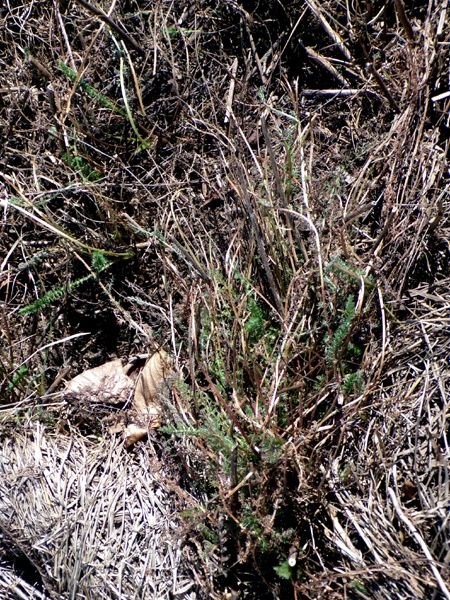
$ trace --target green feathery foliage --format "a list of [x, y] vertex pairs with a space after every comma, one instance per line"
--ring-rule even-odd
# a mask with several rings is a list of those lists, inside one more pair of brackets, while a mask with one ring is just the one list
[[274, 567], [275, 572], [276, 572], [279, 577], [286, 580], [290, 580], [292, 578], [293, 572], [293, 571], [289, 564], [287, 560], [286, 560]]
[[23, 307], [19, 310], [19, 314], [24, 315], [31, 315], [46, 308], [55, 302], [61, 299], [75, 289], [87, 282], [95, 278], [97, 274], [107, 269], [113, 264], [105, 255], [102, 251], [94, 250], [91, 259], [91, 265], [94, 272], [87, 275], [65, 285], [50, 290], [31, 304]]
[[29, 372], [28, 368], [24, 364], [16, 370], [8, 384], [7, 388], [7, 392], [10, 393], [16, 388], [20, 388], [21, 384], [26, 376], [27, 376]]
[[344, 349], [343, 347], [344, 343], [348, 342], [348, 336], [355, 314], [355, 302], [353, 296], [349, 296], [347, 299], [344, 311], [339, 325], [332, 337], [327, 339], [326, 343], [325, 358], [328, 366], [332, 366], [337, 358], [343, 353]]
[[94, 274], [90, 274], [66, 285], [50, 290], [31, 304], [25, 306], [19, 310], [19, 314], [26, 316], [34, 314], [46, 308], [55, 302], [62, 299], [67, 294], [79, 287], [94, 277]]
[[[125, 116], [126, 112], [112, 100], [100, 92], [94, 87], [88, 83], [85, 79], [81, 78], [78, 81], [79, 87], [90, 97], [98, 102], [102, 107], [110, 110], [115, 113]], [[78, 77], [78, 73], [68, 66], [61, 60], [58, 65], [58, 66], [61, 71], [71, 82], [75, 82]]]
[[81, 156], [77, 152], [76, 147], [72, 147], [74, 148], [69, 152], [64, 152], [62, 156], [63, 160], [75, 171], [81, 175], [82, 179], [88, 181], [95, 182], [100, 180], [102, 176], [99, 172], [92, 168], [88, 161], [87, 161]]

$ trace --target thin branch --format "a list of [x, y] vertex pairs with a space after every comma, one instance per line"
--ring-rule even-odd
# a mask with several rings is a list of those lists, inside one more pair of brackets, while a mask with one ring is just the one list
[[119, 25], [114, 21], [100, 9], [92, 5], [85, 0], [75, 0], [90, 12], [99, 18], [107, 24], [130, 46], [139, 54], [142, 56], [145, 56], [145, 52], [144, 48]]
[[413, 29], [411, 24], [406, 14], [405, 8], [403, 0], [394, 0], [395, 4], [395, 8], [399, 19], [404, 29], [407, 36], [411, 41], [415, 42], [415, 37]]

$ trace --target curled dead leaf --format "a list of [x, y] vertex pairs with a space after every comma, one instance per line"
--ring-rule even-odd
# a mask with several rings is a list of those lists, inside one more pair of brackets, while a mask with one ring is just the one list
[[172, 370], [171, 360], [165, 351], [161, 350], [150, 357], [144, 366], [141, 373], [138, 378], [132, 405], [134, 414], [132, 418], [132, 423], [124, 430], [125, 446], [128, 448], [138, 441], [144, 439], [150, 429], [155, 429], [161, 427], [160, 412], [161, 414], [160, 401], [160, 396], [166, 386]]
[[123, 367], [121, 359], [114, 360], [92, 369], [86, 371], [77, 376], [68, 383], [65, 392], [67, 396], [74, 396], [87, 403], [126, 404], [132, 396], [133, 400], [128, 419], [129, 425], [125, 426], [123, 421], [112, 424], [109, 429], [110, 433], [116, 433], [123, 432], [126, 448], [145, 438], [149, 430], [159, 428], [161, 424], [161, 417], [160, 398], [167, 385], [173, 368], [168, 354], [162, 350], [149, 357], [136, 381], [136, 370], [133, 362]]
[[138, 442], [146, 438], [148, 434], [148, 428], [146, 427], [133, 424], [129, 424], [124, 430], [124, 434], [125, 442], [124, 442], [126, 449]]
[[80, 400], [92, 403], [117, 404], [121, 403], [125, 404], [132, 394], [134, 386], [134, 382], [124, 371], [121, 359], [116, 359], [94, 368], [85, 371], [69, 381], [66, 387], [65, 394], [75, 396]]
[[133, 402], [133, 408], [139, 413], [145, 414], [150, 411], [151, 415], [159, 411], [159, 405], [158, 398], [164, 387], [170, 375], [172, 368], [169, 357], [165, 351], [162, 350], [152, 355], [146, 363], [138, 379], [136, 386]]

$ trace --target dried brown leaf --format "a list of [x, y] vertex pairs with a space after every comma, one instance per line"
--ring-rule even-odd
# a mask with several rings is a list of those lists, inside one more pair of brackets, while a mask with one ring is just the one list
[[148, 428], [146, 427], [134, 424], [129, 424], [125, 429], [124, 433], [125, 441], [125, 447], [129, 448], [129, 447], [142, 440], [146, 438], [148, 434]]
[[150, 429], [161, 427], [159, 397], [166, 384], [171, 371], [171, 365], [170, 360], [166, 352], [160, 351], [150, 357], [144, 366], [137, 380], [130, 365], [123, 366], [120, 359], [114, 360], [92, 369], [87, 370], [74, 378], [66, 385], [66, 394], [71, 395], [90, 403], [102, 402], [111, 404], [124, 403], [132, 396], [134, 392], [130, 422], [127, 426], [122, 422], [113, 423], [109, 428], [110, 433], [123, 433], [126, 448], [145, 438]]
[[155, 429], [161, 426], [159, 396], [164, 388], [171, 371], [171, 367], [170, 360], [166, 352], [161, 350], [150, 357], [144, 366], [137, 382], [133, 401], [134, 417], [134, 422], [129, 424], [124, 431], [125, 445], [127, 448], [146, 437], [150, 429]]
[[133, 380], [125, 373], [120, 359], [116, 359], [94, 368], [85, 371], [68, 382], [65, 392], [66, 394], [75, 396], [80, 400], [84, 400], [90, 403], [101, 403], [114, 404], [125, 403], [131, 395], [134, 385]]
[[158, 397], [165, 385], [170, 374], [171, 368], [170, 360], [166, 352], [161, 350], [150, 357], [143, 369], [137, 382], [133, 403], [133, 408], [140, 414], [153, 417], [159, 414], [159, 406]]

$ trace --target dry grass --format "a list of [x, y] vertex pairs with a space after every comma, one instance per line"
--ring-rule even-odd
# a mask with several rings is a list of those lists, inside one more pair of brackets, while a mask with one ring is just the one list
[[[4, 428], [14, 419], [54, 420], [97, 462], [100, 453], [73, 430], [103, 432], [93, 409], [49, 404], [65, 377], [111, 358], [164, 347], [173, 354], [180, 380], [164, 403], [167, 427], [157, 436], [162, 462], [175, 460], [180, 486], [197, 504], [185, 512], [180, 541], [188, 530], [199, 557], [197, 592], [218, 596], [225, 590], [239, 590], [241, 597], [320, 598], [449, 598], [448, 476], [449, 296], [448, 89], [445, 75], [449, 62], [445, 6], [434, 0], [405, 8], [402, 3], [371, 3], [366, 12], [336, 0], [280, 3], [143, 2], [83, 3], [11, 3], [1, 11], [3, 46], [0, 119], [8, 140], [1, 154], [2, 226], [1, 298], [3, 347], [0, 357]], [[100, 446], [103, 457], [118, 451], [117, 477], [143, 466], [107, 437]], [[84, 578], [57, 572], [45, 581], [48, 589], [63, 595], [83, 584]], [[104, 597], [117, 597], [117, 565], [103, 562], [99, 577], [110, 580]], [[14, 452], [16, 467], [31, 448], [16, 432], [2, 452]], [[24, 548], [32, 548], [39, 528], [27, 533], [29, 511], [17, 520]], [[60, 555], [48, 544], [35, 561], [40, 569]], [[115, 553], [128, 562], [132, 538], [123, 536]], [[123, 575], [123, 586], [145, 567], [138, 552], [136, 565]], [[53, 444], [63, 455], [69, 439], [49, 432]], [[210, 553], [221, 561], [212, 578], [205, 556]], [[184, 585], [171, 573], [166, 590]], [[180, 562], [182, 577], [191, 569], [188, 556]], [[162, 591], [149, 589], [139, 597], [159, 597]], [[161, 565], [171, 556], [167, 540]], [[151, 443], [137, 451], [140, 458], [152, 448]], [[112, 500], [101, 495], [91, 506]], [[160, 534], [172, 541], [169, 525]]]
[[[172, 491], [170, 475], [149, 448], [142, 448], [134, 454], [127, 453], [120, 441], [87, 439], [72, 431], [71, 436], [45, 433], [44, 428], [38, 424], [33, 428], [2, 439], [1, 462], [1, 502], [0, 541], [4, 554], [0, 583], [3, 598], [18, 598], [17, 589], [30, 590], [28, 581], [33, 578], [38, 589], [36, 597], [47, 597], [44, 591], [70, 598], [80, 597], [111, 598], [141, 598], [198, 597], [196, 555], [181, 541], [179, 511], [183, 506]], [[184, 505], [192, 509], [198, 504], [186, 494]], [[14, 575], [14, 567], [23, 573], [23, 580]]]

